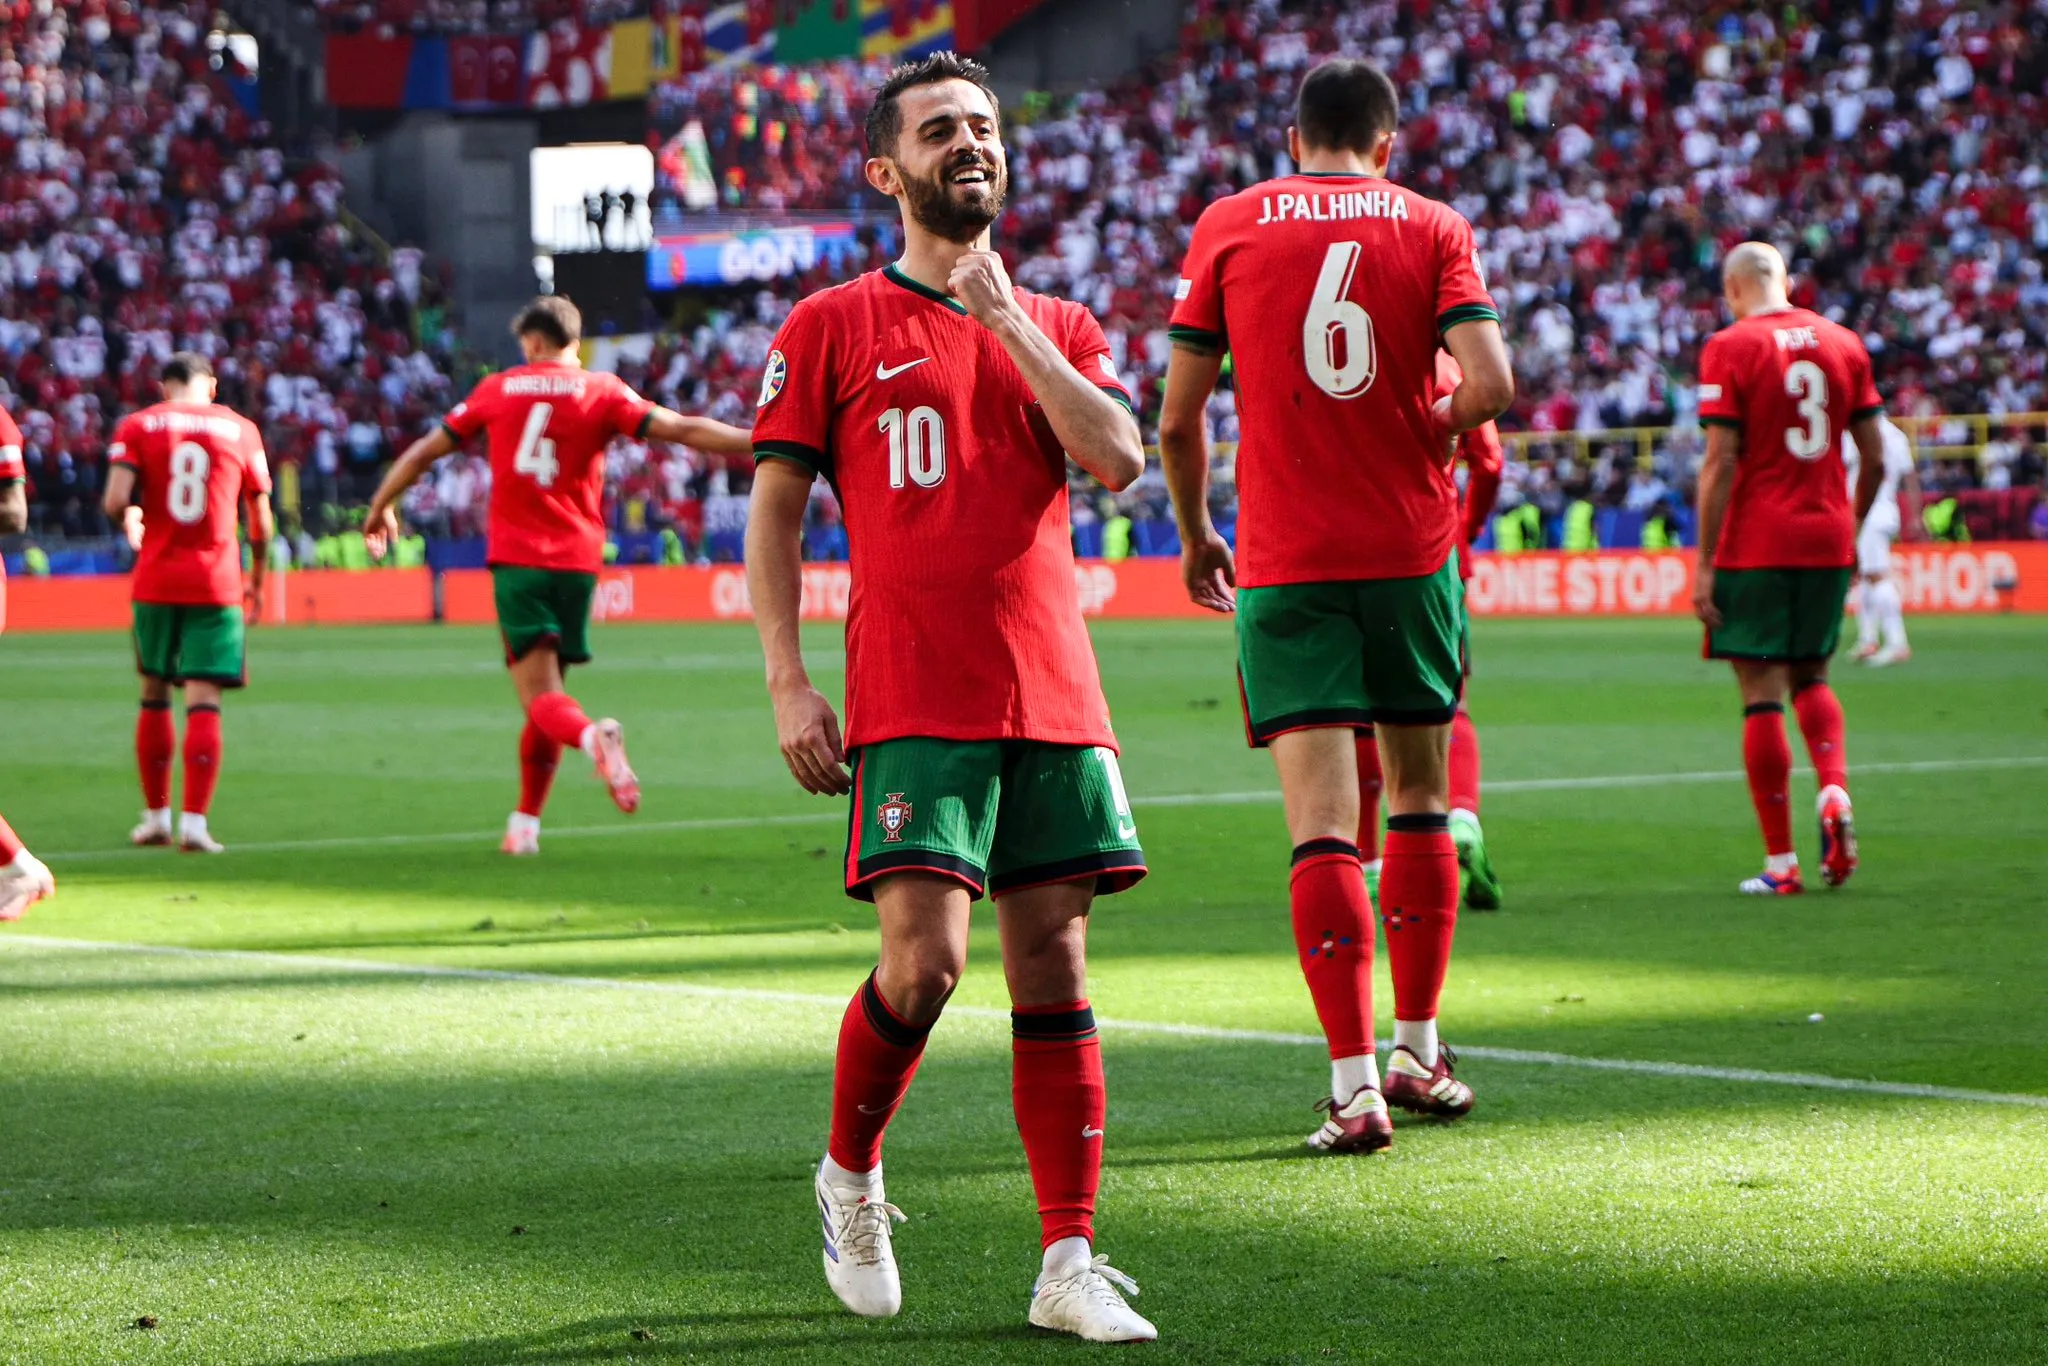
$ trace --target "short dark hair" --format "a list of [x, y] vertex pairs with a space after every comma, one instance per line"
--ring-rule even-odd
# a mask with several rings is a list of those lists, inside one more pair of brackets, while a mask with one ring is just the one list
[[214, 377], [215, 372], [210, 362], [205, 356], [193, 351], [180, 351], [173, 354], [160, 368], [160, 381], [165, 384], [188, 384], [198, 379]]
[[1332, 151], [1370, 151], [1382, 135], [1395, 131], [1398, 121], [1398, 96], [1392, 81], [1381, 68], [1363, 59], [1334, 58], [1317, 66], [1304, 77], [1298, 95], [1294, 122], [1303, 146]]
[[876, 94], [867, 114], [865, 124], [865, 137], [869, 156], [892, 155], [902, 128], [898, 97], [907, 90], [950, 80], [963, 80], [981, 89], [988, 97], [992, 107], [1000, 111], [999, 101], [990, 83], [990, 72], [981, 63], [948, 50], [936, 52], [894, 68]]
[[536, 333], [558, 351], [577, 345], [583, 334], [583, 326], [580, 311], [565, 295], [547, 295], [535, 298], [518, 313], [512, 324], [512, 332], [517, 338]]

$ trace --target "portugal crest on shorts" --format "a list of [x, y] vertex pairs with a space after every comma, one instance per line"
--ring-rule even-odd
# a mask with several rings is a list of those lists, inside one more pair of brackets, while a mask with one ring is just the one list
[[913, 809], [910, 803], [903, 800], [903, 793], [887, 793], [886, 801], [877, 807], [877, 818], [884, 831], [884, 843], [901, 842], [904, 830], [911, 821]]

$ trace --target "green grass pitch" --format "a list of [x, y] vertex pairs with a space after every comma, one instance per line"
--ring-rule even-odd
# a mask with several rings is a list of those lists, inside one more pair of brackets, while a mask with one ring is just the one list
[[[503, 860], [493, 846], [515, 793], [515, 711], [488, 632], [457, 629], [261, 632], [252, 638], [254, 688], [228, 702], [226, 770], [213, 827], [236, 850], [212, 861], [121, 849], [135, 807], [125, 642], [111, 635], [0, 639], [0, 807], [60, 875], [61, 897], [0, 934], [0, 1363], [324, 1363], [328, 1366], [707, 1361], [1048, 1361], [1092, 1349], [1024, 1327], [1037, 1227], [1010, 1107], [1001, 979], [984, 917], [967, 978], [889, 1141], [907, 1310], [887, 1324], [846, 1317], [823, 1285], [808, 1181], [823, 1142], [838, 1010], [874, 959], [871, 915], [837, 891], [844, 807], [800, 795], [779, 766], [747, 628], [607, 627], [574, 685], [595, 713], [624, 718], [647, 790], [640, 816], [620, 818], [579, 763], [565, 764], [539, 861]], [[1459, 1126], [1404, 1123], [1387, 1157], [1309, 1160], [1299, 1150], [1327, 1074], [1286, 926], [1286, 842], [1267, 760], [1242, 748], [1226, 623], [1101, 625], [1096, 634], [1153, 877], [1096, 914], [1091, 959], [1112, 1095], [1099, 1246], [1136, 1279], [1172, 1362], [2000, 1362], [2048, 1358], [2048, 826], [2048, 623], [2022, 619], [1918, 620], [1909, 667], [1839, 671], [1866, 863], [1848, 889], [1773, 902], [1733, 894], [1760, 859], [1740, 768], [1738, 697], [1684, 623], [1479, 623], [1473, 701], [1492, 785], [1483, 813], [1509, 908], [1464, 918], [1443, 1020], [1480, 1102]], [[1740, 1069], [2001, 1093], [1967, 1100], [1737, 1080]], [[1689, 1066], [1626, 1070], [1504, 1056], [1502, 1049]], [[810, 636], [822, 686], [838, 686], [836, 633]]]

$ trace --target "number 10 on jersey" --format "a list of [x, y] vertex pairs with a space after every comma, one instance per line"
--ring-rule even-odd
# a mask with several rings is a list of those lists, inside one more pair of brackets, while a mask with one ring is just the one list
[[878, 420], [878, 428], [887, 439], [889, 450], [889, 482], [891, 488], [902, 489], [909, 480], [922, 488], [933, 488], [943, 481], [946, 471], [945, 429], [941, 416], [929, 406], [919, 406], [906, 412], [903, 408], [890, 408]]

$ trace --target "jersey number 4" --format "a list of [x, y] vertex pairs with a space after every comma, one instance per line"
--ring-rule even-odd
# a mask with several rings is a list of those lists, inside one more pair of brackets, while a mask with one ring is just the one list
[[1334, 242], [1328, 248], [1303, 323], [1303, 355], [1309, 377], [1323, 391], [1337, 399], [1354, 399], [1369, 390], [1376, 376], [1376, 356], [1372, 320], [1363, 307], [1348, 296], [1363, 247], [1359, 242]]
[[922, 488], [933, 488], [942, 482], [946, 473], [946, 445], [943, 418], [929, 406], [919, 406], [906, 412], [901, 408], [888, 409], [878, 420], [878, 428], [887, 438], [889, 449], [889, 480], [891, 488], [902, 489], [908, 481]]
[[1832, 448], [1833, 442], [1829, 421], [1827, 380], [1824, 371], [1812, 361], [1800, 360], [1789, 366], [1785, 374], [1785, 389], [1788, 396], [1798, 399], [1798, 412], [1805, 422], [1805, 427], [1788, 427], [1785, 432], [1786, 449], [1796, 458], [1803, 461], [1813, 461]]
[[531, 476], [540, 488], [552, 488], [559, 474], [556, 443], [545, 435], [552, 413], [552, 404], [536, 402], [531, 406], [515, 456], [513, 469], [516, 473]]

